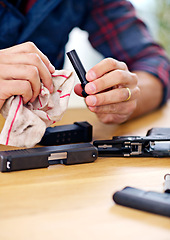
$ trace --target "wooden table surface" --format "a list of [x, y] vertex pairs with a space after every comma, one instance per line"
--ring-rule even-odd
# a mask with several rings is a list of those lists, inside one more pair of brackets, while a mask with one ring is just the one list
[[[64, 240], [68, 239], [75, 240], [101, 240], [126, 239], [131, 240], [135, 239], [156, 240], [170, 240], [170, 218], [144, 212], [116, 205], [112, 200], [112, 196], [114, 192], [128, 186], [139, 188], [145, 190], [149, 190], [163, 192], [164, 175], [170, 172], [170, 158], [99, 158], [93, 163], [76, 165], [72, 166], [57, 165], [44, 169], [40, 169], [7, 173], [0, 173], [0, 240]], [[93, 140], [100, 139], [110, 139], [115, 135], [145, 135], [148, 129], [155, 127], [170, 127], [170, 101], [165, 107], [148, 115], [121, 125], [106, 125], [99, 122], [93, 113], [85, 109], [68, 109], [61, 121], [57, 123], [58, 125], [71, 124], [76, 121], [87, 121], [93, 125]], [[11, 147], [0, 146], [0, 150], [14, 149]], [[1, 130], [4, 122], [1, 117]]]

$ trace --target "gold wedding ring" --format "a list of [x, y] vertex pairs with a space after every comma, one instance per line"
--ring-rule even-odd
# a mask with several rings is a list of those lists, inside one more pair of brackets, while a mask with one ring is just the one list
[[128, 87], [126, 88], [128, 91], [128, 98], [124, 101], [128, 101], [131, 97], [131, 92], [129, 88]]

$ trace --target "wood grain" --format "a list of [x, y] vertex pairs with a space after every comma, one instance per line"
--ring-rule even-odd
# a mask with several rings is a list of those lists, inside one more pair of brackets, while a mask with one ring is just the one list
[[[148, 190], [163, 192], [163, 178], [166, 173], [170, 173], [170, 158], [161, 159], [151, 158], [98, 158], [94, 163], [69, 166], [60, 165], [52, 166], [46, 169], [40, 169], [7, 173], [0, 173], [0, 239], [3, 240], [40, 240], [52, 239], [59, 240], [64, 240], [68, 239], [79, 240], [101, 240], [126, 239], [131, 240], [135, 239], [156, 240], [170, 240], [170, 219], [165, 217], [139, 211], [115, 205], [112, 200], [112, 196], [114, 192], [121, 189], [126, 186], [130, 186]], [[165, 107], [148, 115], [120, 125], [106, 125], [99, 122], [95, 115], [86, 109], [68, 109], [63, 118], [57, 125], [70, 124], [76, 121], [87, 121], [93, 125], [94, 132], [93, 139], [110, 139], [115, 135], [145, 135], [148, 129], [155, 127], [170, 127], [170, 101]], [[12, 147], [0, 146], [0, 150], [15, 149]], [[0, 128], [2, 129], [4, 122], [1, 116], [0, 123]]]

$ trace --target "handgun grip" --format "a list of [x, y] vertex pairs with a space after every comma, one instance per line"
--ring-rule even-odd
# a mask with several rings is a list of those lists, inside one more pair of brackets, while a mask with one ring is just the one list
[[135, 188], [130, 187], [126, 187], [120, 191], [115, 192], [113, 196], [113, 200], [118, 204], [124, 206], [140, 210], [165, 216], [170, 217], [170, 194], [166, 193], [162, 193], [150, 191], [145, 191]]

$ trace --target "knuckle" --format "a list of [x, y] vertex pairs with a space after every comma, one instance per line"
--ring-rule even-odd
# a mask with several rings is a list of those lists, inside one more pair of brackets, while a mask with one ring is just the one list
[[116, 124], [120, 124], [126, 121], [128, 118], [126, 115], [116, 115], [114, 119], [114, 121]]
[[104, 124], [108, 124], [112, 121], [109, 121], [109, 119], [105, 118], [100, 118], [100, 121]]
[[125, 72], [119, 69], [117, 70], [116, 71], [116, 72], [118, 76], [118, 77], [122, 83], [123, 78], [124, 80], [125, 78]]
[[25, 43], [28, 50], [29, 51], [31, 51], [29, 52], [35, 51], [36, 47], [36, 46], [33, 42], [29, 41]]
[[136, 87], [135, 90], [135, 94], [138, 98], [141, 92], [139, 87]]
[[30, 54], [31, 58], [31, 59], [34, 64], [38, 63], [38, 65], [41, 60], [38, 54], [36, 53], [32, 53]]
[[139, 97], [141, 92], [139, 87], [135, 87], [133, 90], [133, 95], [132, 93], [133, 99], [138, 99]]
[[123, 115], [117, 114], [106, 114], [98, 116], [101, 122], [105, 124], [108, 124], [113, 123], [118, 124], [123, 123], [126, 119], [127, 117]]
[[32, 98], [33, 94], [30, 82], [28, 81], [21, 81], [21, 85], [20, 83], [23, 99], [24, 97], [24, 102], [26, 103], [27, 102]]
[[126, 63], [121, 61], [120, 64], [121, 62], [122, 69], [127, 70], [128, 68], [126, 64]]
[[21, 81], [20, 86], [21, 90], [22, 88], [24, 92], [30, 92], [31, 90], [31, 85], [29, 81]]
[[139, 84], [138, 83], [138, 78], [137, 74], [133, 73], [131, 73], [132, 75], [133, 80], [135, 85]]
[[108, 114], [107, 115], [105, 114], [97, 114], [97, 116], [102, 123], [107, 124], [113, 121], [111, 119], [113, 118], [109, 117], [112, 115]]
[[50, 63], [49, 59], [48, 58], [45, 54], [42, 53], [43, 57], [43, 60], [45, 64], [49, 65]]
[[105, 61], [107, 65], [111, 66], [113, 69], [116, 65], [116, 60], [112, 59], [114, 58], [109, 57], [107, 58], [105, 58], [104, 61]]
[[31, 79], [33, 79], [33, 80], [39, 76], [39, 72], [37, 67], [35, 66], [31, 66], [31, 70], [29, 72]]

